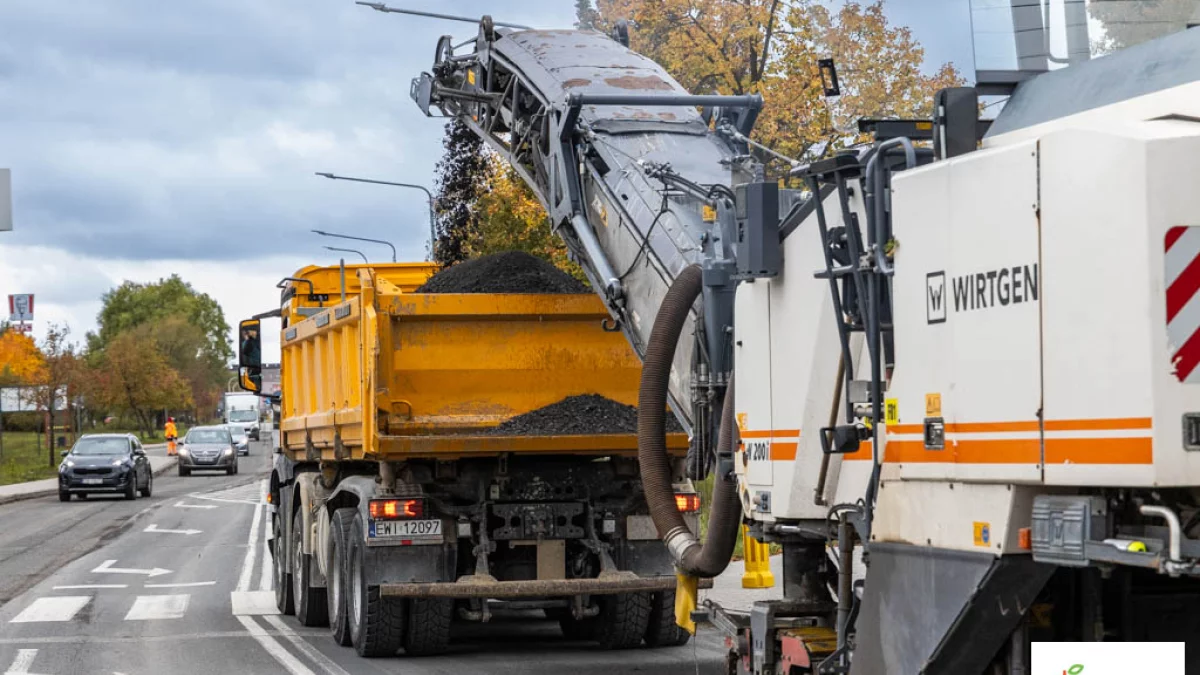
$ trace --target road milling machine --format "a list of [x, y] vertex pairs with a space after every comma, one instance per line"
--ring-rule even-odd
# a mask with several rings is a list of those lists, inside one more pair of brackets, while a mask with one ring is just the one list
[[[439, 39], [433, 69], [412, 81], [411, 95], [423, 111], [461, 120], [508, 161], [536, 193], [558, 231], [643, 363], [639, 402], [639, 465], [654, 523], [680, 574], [676, 610], [680, 626], [713, 626], [726, 634], [729, 673], [1028, 674], [1031, 641], [1191, 641], [1191, 668], [1200, 668], [1200, 193], [1200, 31], [1179, 31], [1094, 60], [1042, 58], [1041, 73], [1022, 55], [1020, 69], [979, 74], [977, 85], [938, 91], [931, 120], [861, 120], [872, 141], [792, 168], [787, 183], [765, 174], [753, 135], [760, 97], [691, 95], [655, 62], [630, 50], [624, 23], [612, 32], [510, 28], [484, 17], [473, 40]], [[697, 599], [695, 581], [722, 573], [744, 523], [755, 539], [782, 547], [782, 600], [758, 601], [747, 613]], [[664, 443], [664, 413], [670, 408], [690, 434], [689, 473], [714, 476], [710, 525], [703, 541], [686, 528], [675, 508]], [[980, 120], [981, 95], [1012, 94], [995, 120]]]

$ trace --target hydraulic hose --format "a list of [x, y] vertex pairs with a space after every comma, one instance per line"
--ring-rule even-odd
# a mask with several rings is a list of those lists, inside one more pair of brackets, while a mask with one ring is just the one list
[[[708, 533], [702, 545], [688, 528], [676, 505], [670, 462], [666, 447], [665, 424], [669, 378], [677, 344], [691, 308], [702, 291], [702, 273], [699, 266], [693, 264], [682, 272], [669, 289], [658, 312], [646, 347], [639, 393], [638, 430], [639, 463], [644, 493], [657, 530], [680, 570], [691, 576], [710, 578], [719, 575], [727, 566], [735, 546], [741, 518], [741, 506], [735, 481], [715, 471]], [[733, 386], [732, 381], [725, 394], [718, 438], [718, 453], [731, 453], [734, 437]]]

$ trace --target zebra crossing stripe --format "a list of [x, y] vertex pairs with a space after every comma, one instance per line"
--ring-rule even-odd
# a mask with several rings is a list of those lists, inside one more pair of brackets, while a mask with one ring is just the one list
[[39, 598], [32, 603], [24, 610], [11, 620], [10, 623], [66, 622], [70, 620], [91, 601], [92, 596], [59, 596]]
[[125, 617], [125, 621], [176, 619], [184, 617], [191, 595], [183, 594], [177, 595], [164, 595], [138, 596], [133, 605]]

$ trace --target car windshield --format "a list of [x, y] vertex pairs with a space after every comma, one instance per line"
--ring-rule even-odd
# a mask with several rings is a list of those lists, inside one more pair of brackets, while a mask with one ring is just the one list
[[129, 449], [129, 441], [124, 438], [83, 438], [78, 441], [72, 450], [72, 454], [77, 455], [118, 455], [127, 453]]
[[229, 419], [230, 422], [252, 422], [257, 420], [257, 415], [255, 411], [247, 410], [235, 410], [230, 412]]
[[223, 429], [205, 429], [201, 430], [192, 430], [187, 436], [185, 441], [189, 444], [216, 443], [231, 443], [231, 438], [228, 431]]

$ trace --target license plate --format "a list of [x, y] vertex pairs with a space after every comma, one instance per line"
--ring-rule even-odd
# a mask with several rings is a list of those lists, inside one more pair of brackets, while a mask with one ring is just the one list
[[374, 539], [378, 538], [423, 539], [436, 538], [440, 540], [442, 533], [442, 521], [438, 519], [423, 520], [370, 521], [368, 537]]
[[87, 478], [82, 481], [84, 485], [99, 485], [103, 484], [103, 479], [97, 478]]

